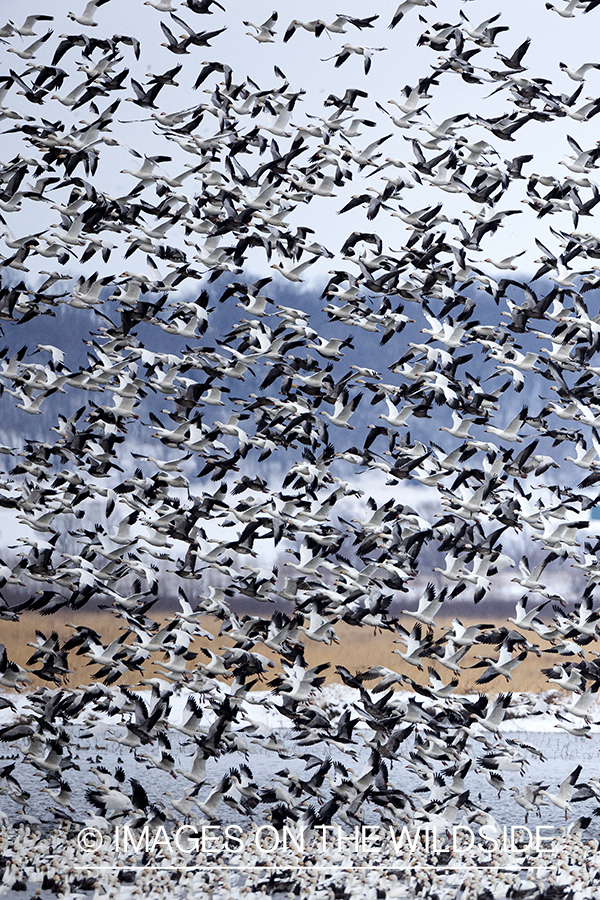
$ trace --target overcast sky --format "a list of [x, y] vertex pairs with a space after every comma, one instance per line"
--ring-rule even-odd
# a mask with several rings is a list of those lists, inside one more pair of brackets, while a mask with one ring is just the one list
[[[183, 61], [184, 67], [178, 77], [179, 87], [165, 87], [157, 100], [160, 110], [170, 111], [205, 102], [222, 76], [211, 76], [197, 92], [191, 88], [204, 61], [220, 60], [232, 66], [234, 84], [250, 76], [264, 90], [279, 84], [272, 67], [277, 66], [287, 75], [291, 90], [306, 91], [292, 113], [291, 127], [314, 122], [306, 117], [329, 115], [334, 108], [322, 106], [330, 92], [342, 96], [347, 86], [358, 87], [369, 92], [356, 114], [378, 122], [352, 141], [360, 149], [381, 136], [392, 135], [381, 147], [382, 155], [412, 161], [414, 157], [407, 134], [376, 108], [375, 101], [399, 114], [388, 102], [399, 97], [404, 84], [412, 85], [432, 72], [440, 55], [427, 46], [416, 47], [418, 35], [437, 22], [458, 23], [463, 12], [474, 25], [502, 10], [501, 22], [511, 29], [498, 35], [498, 50], [508, 55], [529, 35], [534, 41], [525, 58], [526, 77], [552, 79], [554, 92], [571, 93], [577, 85], [557, 65], [562, 61], [573, 67], [596, 60], [598, 10], [571, 19], [560, 17], [539, 0], [524, 3], [446, 0], [437, 7], [413, 8], [393, 31], [387, 27], [398, 4], [385, 0], [373, 6], [354, 0], [342, 4], [312, 0], [287, 2], [279, 14], [275, 43], [259, 43], [247, 34], [246, 17], [259, 24], [271, 14], [274, 5], [266, 2], [225, 2], [227, 13], [214, 6], [214, 15], [195, 15], [183, 4], [178, 12], [196, 31], [227, 28], [208, 48], [192, 47], [189, 54], [178, 57], [162, 46], [161, 20], [178, 36], [183, 31], [168, 15], [140, 2], [111, 0], [96, 11], [97, 27], [83, 27], [67, 19], [67, 12], [81, 13], [86, 3], [73, 0], [56, 0], [50, 5], [28, 0], [10, 8], [12, 20], [20, 24], [28, 13], [51, 13], [55, 17], [52, 23], [37, 23], [36, 32], [40, 37], [49, 25], [55, 32], [35, 57], [38, 62], [50, 60], [60, 34], [110, 35], [114, 33], [135, 34], [142, 42], [142, 56], [137, 64], [128, 48], [123, 48], [124, 62], [138, 80], [146, 73], [160, 73]], [[335, 253], [352, 230], [378, 231], [392, 250], [401, 246], [407, 234], [401, 222], [383, 213], [373, 222], [367, 221], [363, 207], [340, 216], [337, 212], [354, 192], [363, 192], [368, 184], [381, 189], [386, 171], [343, 188], [337, 197], [314, 198], [308, 207], [301, 205], [288, 220], [293, 228], [304, 223], [316, 229], [316, 237]], [[570, 151], [565, 134], [570, 134], [586, 146], [596, 129], [566, 118], [548, 123], [529, 122], [517, 133], [515, 142], [498, 141], [478, 124], [459, 130], [472, 140], [490, 140], [504, 159], [531, 152], [536, 157], [524, 171], [561, 175], [566, 172], [558, 163]], [[511, 109], [506, 89], [486, 98], [498, 85], [494, 82], [478, 85], [466, 84], [457, 73], [444, 73], [426, 111], [437, 124], [447, 116], [473, 111], [489, 117]], [[195, 160], [158, 134], [147, 111], [123, 100], [116, 114], [111, 134], [125, 145], [148, 154], [168, 154], [174, 158], [163, 169], [175, 176]], [[532, 227], [544, 241], [551, 240], [546, 222], [538, 223], [533, 212], [521, 202], [526, 182], [512, 183], [501, 203], [501, 208], [523, 208], [523, 214], [511, 217], [492, 241], [496, 258], [527, 249], [522, 268], [532, 270], [537, 252], [530, 239]], [[292, 18], [334, 20], [337, 12], [361, 17], [372, 11], [380, 14], [374, 28], [360, 32], [349, 25], [345, 35], [322, 34], [318, 39], [300, 28], [286, 45], [281, 40]], [[137, 181], [119, 170], [138, 167], [134, 158], [120, 147], [103, 147], [96, 182], [108, 193], [125, 197]], [[92, 117], [88, 107], [72, 111], [53, 99], [34, 109], [11, 90], [4, 103], [27, 113], [70, 124]], [[337, 70], [329, 59], [346, 42], [387, 49], [375, 53], [370, 74], [364, 75], [362, 57], [353, 56]], [[11, 217], [10, 228], [23, 232], [60, 225], [58, 213], [47, 206], [47, 222], [40, 223], [38, 202], [34, 221], [26, 204], [20, 217]], [[13, 38], [0, 48], [5, 69], [24, 74], [31, 64], [8, 52], [8, 47], [27, 46], [34, 38]], [[67, 94], [83, 77], [76, 67], [84, 61], [78, 48], [67, 53], [59, 64], [70, 73], [59, 93]], [[437, 201], [440, 192], [426, 187], [404, 192], [402, 202], [412, 209]], [[20, 152], [29, 152], [18, 134], [10, 136], [11, 120], [3, 120], [3, 162]], [[478, 211], [464, 194], [453, 195], [442, 195], [448, 216]], [[600, 71], [589, 71], [578, 105], [600, 95]], [[483, 50], [473, 58], [474, 65], [498, 66], [493, 50]], [[330, 264], [326, 259], [311, 269], [311, 277], [323, 279]], [[572, 218], [569, 213], [551, 217], [553, 225], [569, 229]], [[208, 134], [217, 121], [208, 114], [198, 132]], [[485, 268], [489, 247], [472, 257]], [[262, 265], [257, 253], [248, 260], [253, 267]], [[101, 110], [112, 99], [97, 101]], [[128, 89], [115, 96], [132, 95], [128, 81]], [[593, 218], [585, 223], [593, 231]]]

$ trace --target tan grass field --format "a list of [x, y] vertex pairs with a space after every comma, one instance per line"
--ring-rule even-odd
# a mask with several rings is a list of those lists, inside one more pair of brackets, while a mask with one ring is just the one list
[[[427, 667], [433, 665], [446, 683], [453, 675], [432, 659], [423, 659], [423, 672], [405, 662], [394, 651], [403, 649], [403, 644], [394, 644], [397, 634], [391, 632], [375, 633], [373, 629], [353, 627], [342, 622], [334, 626], [340, 643], [328, 644], [305, 639], [305, 657], [310, 667], [327, 661], [332, 667], [324, 673], [328, 683], [341, 681], [335, 670], [336, 665], [344, 666], [352, 672], [367, 670], [370, 666], [381, 665], [408, 676], [421, 685], [428, 682]], [[25, 668], [34, 649], [28, 646], [28, 642], [34, 643], [36, 629], [48, 636], [56, 630], [62, 645], [75, 632], [69, 623], [91, 627], [101, 635], [105, 647], [122, 634], [125, 623], [107, 611], [55, 614], [49, 619], [34, 613], [24, 614], [18, 622], [2, 622], [1, 639], [7, 648], [8, 658]], [[539, 658], [532, 653], [514, 670], [512, 682], [500, 676], [485, 686], [475, 682], [483, 670], [466, 668], [477, 662], [477, 655], [497, 656], [491, 645], [479, 645], [470, 650], [460, 663], [463, 669], [457, 690], [461, 692], [476, 691], [495, 693], [506, 690], [538, 692], [554, 688], [539, 670], [551, 666], [558, 660], [555, 654], [542, 653]], [[89, 658], [72, 650], [69, 654], [70, 674], [65, 684], [68, 688], [93, 683], [97, 665], [88, 665]], [[202, 647], [208, 647], [215, 653], [223, 652], [221, 648], [233, 646], [233, 642], [225, 635], [217, 636], [221, 623], [208, 616], [201, 626], [215, 635], [214, 640], [195, 638], [190, 649], [198, 654]], [[145, 666], [143, 675], [137, 672], [126, 673], [116, 684], [136, 685], [143, 678], [157, 677], [162, 654], [155, 654]], [[279, 670], [276, 655], [258, 642], [256, 651], [272, 659], [276, 665], [254, 689], [266, 689], [266, 682]], [[31, 689], [48, 683], [29, 671]], [[161, 623], [173, 617], [172, 613], [153, 617]], [[443, 623], [433, 632], [436, 638], [443, 635]], [[191, 672], [196, 662], [192, 660], [187, 664]], [[365, 687], [374, 686], [378, 681], [368, 681]], [[468, 618], [462, 617], [463, 624], [468, 624]], [[135, 639], [131, 636], [125, 640], [130, 643]], [[542, 642], [540, 649], [550, 646]], [[499, 620], [498, 625], [507, 624]]]

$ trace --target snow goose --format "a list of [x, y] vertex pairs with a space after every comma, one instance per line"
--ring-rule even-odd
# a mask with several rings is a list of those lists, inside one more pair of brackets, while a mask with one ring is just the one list
[[564, 811], [565, 815], [565, 820], [567, 820], [574, 788], [576, 787], [577, 781], [582, 770], [582, 766], [578, 765], [571, 773], [560, 785], [557, 794], [551, 794], [545, 789], [540, 790], [539, 794], [546, 797], [551, 803]]

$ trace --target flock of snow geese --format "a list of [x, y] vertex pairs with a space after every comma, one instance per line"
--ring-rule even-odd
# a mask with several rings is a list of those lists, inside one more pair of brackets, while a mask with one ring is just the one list
[[[260, 24], [244, 21], [244, 39], [265, 55], [273, 45], [316, 47], [324, 78], [343, 65], [352, 87], [324, 96], [306, 113], [310, 93], [276, 66], [268, 84], [240, 74], [240, 66], [214, 60], [232, 24], [227, 5], [213, 0], [146, 0], [163, 43], [112, 32], [110, 0], [94, 0], [68, 16], [72, 31], [58, 35], [51, 9], [0, 25], [0, 117], [6, 149], [0, 168], [1, 289], [0, 407], [3, 411], [1, 505], [11, 536], [0, 560], [2, 728], [1, 794], [26, 811], [31, 798], [18, 773], [35, 770], [58, 816], [75, 816], [66, 770], [82, 763], [70, 726], [107, 724], [120, 751], [192, 785], [163, 803], [120, 767], [95, 766], [86, 798], [104, 829], [117, 822], [226, 821], [228, 811], [282, 825], [362, 824], [367, 814], [393, 824], [485, 822], [490, 813], [477, 798], [479, 777], [508, 792], [502, 772], [524, 772], [537, 747], [501, 735], [502, 722], [528, 708], [521, 695], [456, 693], [463, 668], [481, 668], [478, 684], [509, 692], [517, 666], [534, 656], [549, 685], [573, 697], [555, 711], [554, 724], [577, 737], [590, 737], [600, 677], [597, 589], [600, 545], [589, 529], [591, 511], [600, 500], [600, 315], [596, 315], [600, 235], [593, 233], [600, 147], [585, 127], [600, 111], [599, 62], [556, 61], [552, 79], [528, 70], [533, 41], [508, 29], [500, 12], [477, 24], [476, 3], [463, 4], [452, 21], [439, 21], [433, 0], [403, 0], [387, 22], [381, 14], [286, 22], [276, 10]], [[317, 699], [333, 666], [306, 664], [306, 644], [338, 641], [337, 625], [393, 633], [401, 665], [335, 668], [355, 701], [332, 716]], [[568, 817], [573, 799], [600, 802], [600, 784], [577, 766], [556, 791], [552, 778], [510, 789], [526, 816], [551, 803]], [[401, 53], [417, 22], [420, 70], [389, 97], [368, 90], [386, 48], [361, 44], [370, 31]], [[454, 612], [457, 599], [475, 603], [514, 582], [522, 594], [506, 624], [465, 624]], [[13, 661], [10, 628], [30, 612], [49, 617], [25, 668]], [[540, 9], [540, 17], [596, 21], [598, 0], [559, 0]], [[529, 128], [548, 146], [560, 134], [563, 170], [536, 171], [537, 144], [526, 153]], [[489, 246], [523, 217], [528, 248], [492, 260]], [[86, 622], [86, 607], [110, 610], [120, 635], [110, 644]], [[257, 701], [283, 716], [294, 736], [287, 740], [252, 718]], [[255, 783], [251, 753], [271, 753], [279, 772], [268, 785]], [[74, 686], [68, 679], [76, 656], [91, 665], [91, 685]], [[533, 275], [520, 275], [516, 264], [534, 244], [542, 252]], [[357, 226], [340, 242], [319, 216], [335, 206], [337, 227]], [[214, 764], [234, 751], [247, 758], [215, 781]], [[423, 782], [418, 793], [407, 793], [397, 783], [406, 768]], [[54, 616], [72, 623], [66, 640], [54, 631]], [[179, 593], [177, 612], [159, 612], [169, 594]], [[318, 289], [296, 285], [325, 270]], [[357, 775], [346, 762], [366, 762]], [[164, 72], [158, 61], [178, 56]]]

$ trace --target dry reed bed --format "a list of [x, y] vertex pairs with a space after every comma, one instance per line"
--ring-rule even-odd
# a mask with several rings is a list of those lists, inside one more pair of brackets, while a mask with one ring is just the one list
[[[331, 667], [325, 673], [328, 682], [340, 682], [334, 666], [344, 666], [352, 672], [363, 671], [374, 665], [381, 665], [408, 676], [420, 684], [428, 684], [427, 667], [434, 666], [445, 682], [455, 677], [432, 658], [423, 658], [423, 671], [405, 663], [394, 650], [404, 650], [404, 645], [394, 643], [398, 636], [395, 632], [376, 632], [369, 628], [358, 628], [339, 621], [335, 627], [340, 643], [328, 644], [305, 639], [305, 658], [310, 667], [327, 661]], [[74, 632], [72, 625], [86, 625], [101, 635], [104, 647], [123, 634], [126, 623], [108, 611], [53, 614], [51, 618], [32, 613], [23, 614], [18, 622], [3, 622], [1, 632], [10, 659], [25, 668], [34, 649], [27, 644], [34, 642], [37, 629], [48, 637], [54, 630], [63, 644]], [[554, 687], [539, 670], [552, 666], [557, 660], [556, 654], [543, 653], [539, 658], [532, 653], [514, 670], [512, 682], [500, 677], [485, 685], [475, 684], [483, 669], [467, 669], [478, 661], [478, 656], [497, 656], [492, 645], [477, 645], [468, 652], [461, 662], [462, 671], [458, 688], [459, 692], [478, 691], [494, 693], [505, 690], [541, 692]], [[200, 656], [187, 664], [190, 670], [204, 658], [200, 648], [207, 647], [217, 654], [223, 649], [234, 645], [226, 635], [218, 636], [221, 622], [208, 616], [201, 626], [214, 635], [214, 639], [195, 638], [190, 649]], [[70, 675], [64, 684], [71, 687], [92, 684], [99, 665], [89, 665], [89, 658], [72, 650], [69, 654]], [[155, 654], [144, 666], [144, 673], [128, 672], [116, 684], [138, 685], [141, 678], [157, 677], [163, 654]], [[276, 654], [258, 642], [256, 651], [274, 661], [275, 665], [255, 686], [255, 690], [266, 689], [266, 683], [279, 668]], [[156, 614], [153, 619], [161, 624], [173, 617], [174, 613]], [[30, 672], [31, 689], [47, 683]], [[442, 637], [446, 623], [442, 620], [434, 632], [434, 638]], [[367, 681], [364, 686], [372, 688], [378, 681]], [[410, 617], [404, 617], [404, 624], [411, 628]], [[542, 641], [539, 646], [542, 650], [551, 646]], [[130, 635], [125, 641], [132, 643], [135, 635]], [[469, 624], [468, 618], [462, 617], [463, 624]], [[497, 625], [507, 624], [504, 620], [498, 620]]]

